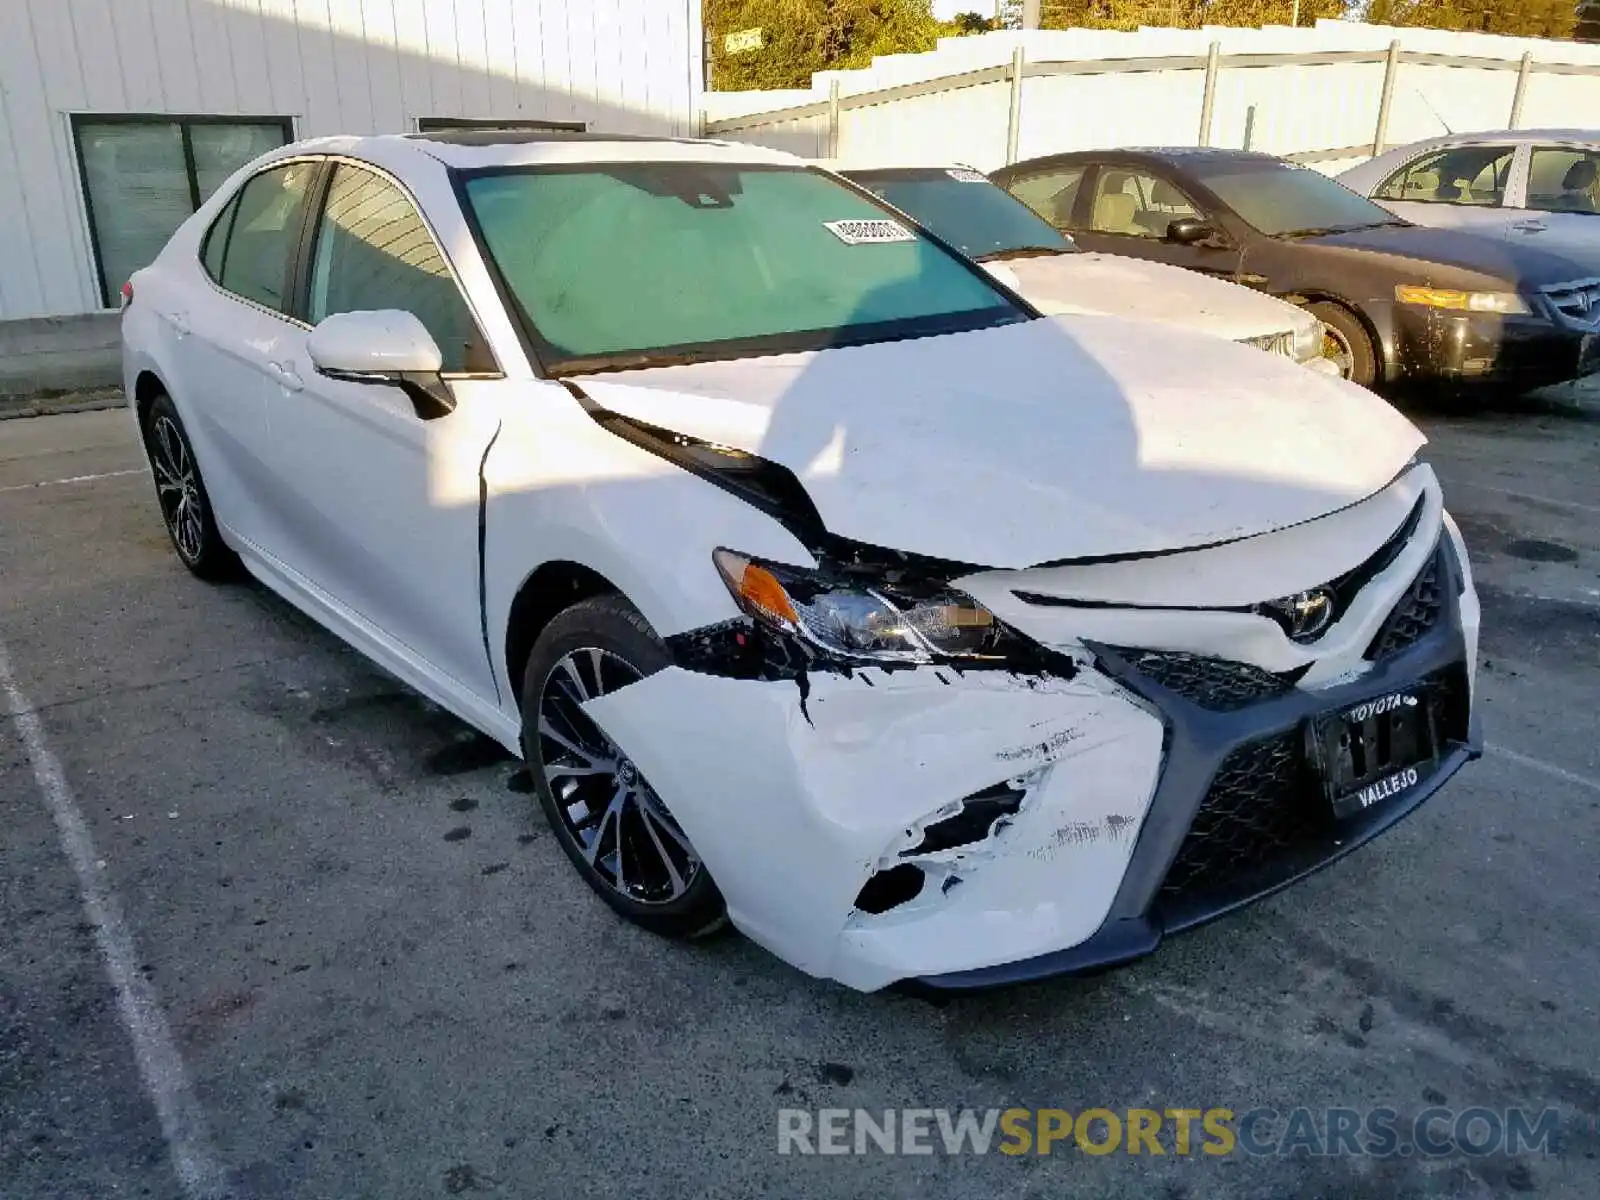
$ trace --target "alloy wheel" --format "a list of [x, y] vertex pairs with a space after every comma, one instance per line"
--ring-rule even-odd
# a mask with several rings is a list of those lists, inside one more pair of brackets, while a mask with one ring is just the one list
[[679, 825], [633, 764], [582, 710], [581, 704], [638, 681], [643, 675], [618, 654], [598, 648], [577, 648], [558, 660], [544, 680], [538, 702], [537, 751], [542, 771], [562, 821], [589, 867], [603, 883], [633, 903], [665, 905], [684, 896], [701, 868], [699, 859]]
[[168, 416], [160, 413], [152, 423], [149, 450], [163, 516], [179, 554], [191, 565], [199, 561], [203, 552], [205, 531], [204, 501], [194, 463], [184, 436]]
[[1323, 356], [1335, 363], [1342, 378], [1350, 379], [1354, 370], [1354, 351], [1346, 337], [1331, 326], [1325, 324], [1322, 350]]

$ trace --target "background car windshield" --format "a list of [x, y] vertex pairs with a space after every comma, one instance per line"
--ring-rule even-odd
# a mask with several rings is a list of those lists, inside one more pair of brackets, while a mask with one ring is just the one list
[[1193, 173], [1248, 224], [1268, 236], [1315, 230], [1333, 230], [1399, 222], [1393, 214], [1313, 169], [1275, 160], [1252, 161], [1235, 159], [1196, 165]]
[[1065, 253], [1077, 251], [1076, 246], [1022, 203], [975, 171], [937, 169], [933, 170], [853, 171], [847, 173], [854, 181], [916, 219], [922, 225], [969, 257], [982, 259], [1019, 251], [1047, 249]]
[[1027, 315], [968, 264], [890, 218], [891, 214], [822, 173], [804, 169], [697, 163], [626, 163], [469, 174], [464, 188], [487, 249], [540, 343], [546, 370], [602, 369], [606, 360], [664, 354], [774, 352], [980, 328], [1027, 319]]

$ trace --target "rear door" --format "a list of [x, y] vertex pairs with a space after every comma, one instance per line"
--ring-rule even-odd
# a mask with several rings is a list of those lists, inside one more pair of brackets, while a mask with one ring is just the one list
[[1370, 197], [1400, 217], [1425, 226], [1455, 228], [1496, 237], [1509, 237], [1522, 215], [1511, 203], [1511, 187], [1520, 176], [1527, 148], [1508, 143], [1484, 143], [1433, 150], [1413, 159], [1380, 183]]
[[1553, 144], [1530, 147], [1525, 182], [1517, 197], [1522, 206], [1511, 228], [1514, 239], [1553, 252], [1575, 254], [1595, 274], [1600, 275], [1600, 146], [1577, 144]]
[[271, 466], [264, 406], [279, 388], [274, 364], [290, 341], [304, 337], [304, 328], [289, 313], [289, 277], [302, 235], [308, 200], [321, 164], [316, 160], [300, 160], [266, 169], [251, 177], [214, 222], [201, 243], [200, 271], [190, 287], [174, 292], [166, 317], [173, 327], [184, 412], [219, 520], [234, 534], [258, 548], [268, 546], [281, 491]]
[[[479, 611], [479, 482], [481, 465], [499, 425], [494, 395], [498, 369], [450, 266], [411, 195], [389, 176], [351, 161], [334, 163], [321, 209], [311, 223], [300, 308], [306, 324], [277, 343], [275, 388], [267, 409], [275, 476], [285, 482], [285, 503], [274, 551], [294, 572], [416, 660], [482, 698], [496, 697]], [[334, 380], [316, 372], [306, 352], [307, 328], [338, 312], [402, 309], [417, 316], [438, 344], [458, 407], [446, 416], [423, 419], [399, 386]]]

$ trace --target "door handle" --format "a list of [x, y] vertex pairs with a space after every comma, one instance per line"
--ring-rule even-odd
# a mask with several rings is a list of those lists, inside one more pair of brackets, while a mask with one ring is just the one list
[[276, 379], [281, 387], [290, 392], [297, 392], [303, 389], [305, 383], [291, 365], [272, 362], [268, 364], [269, 371]]
[[1514, 223], [1511, 228], [1524, 233], [1534, 233], [1546, 231], [1548, 227], [1544, 221], [1533, 219]]

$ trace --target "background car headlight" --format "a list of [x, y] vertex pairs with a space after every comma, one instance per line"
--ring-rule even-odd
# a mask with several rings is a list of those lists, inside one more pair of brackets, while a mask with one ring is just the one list
[[1458, 290], [1434, 288], [1418, 285], [1398, 285], [1394, 291], [1397, 302], [1447, 310], [1492, 313], [1507, 315], [1526, 315], [1532, 312], [1525, 300], [1516, 292], [1471, 292]]
[[1325, 330], [1322, 321], [1312, 318], [1306, 324], [1297, 326], [1294, 331], [1293, 356], [1296, 361], [1303, 363], [1322, 356], [1324, 348]]
[[829, 655], [847, 659], [924, 663], [943, 658], [994, 658], [1002, 630], [989, 610], [955, 591], [919, 600], [892, 599], [876, 588], [824, 578], [817, 573], [775, 564], [757, 563], [731, 550], [718, 549], [713, 556], [718, 570], [742, 611], [769, 628], [794, 637]]

